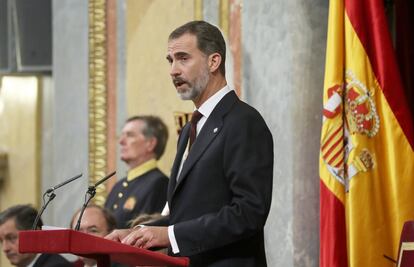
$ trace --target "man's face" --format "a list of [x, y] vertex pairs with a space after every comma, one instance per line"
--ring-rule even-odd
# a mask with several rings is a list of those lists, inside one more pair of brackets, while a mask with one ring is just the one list
[[[79, 231], [92, 235], [100, 237], [105, 237], [109, 232], [107, 223], [103, 214], [98, 208], [94, 207], [89, 207], [85, 209], [81, 222], [80, 226]], [[96, 265], [96, 261], [93, 259], [82, 257], [79, 258], [85, 263], [85, 266], [92, 266]], [[72, 222], [71, 229], [75, 229], [78, 220], [79, 212], [74, 218]]]
[[18, 251], [19, 245], [18, 234], [18, 230], [16, 227], [14, 218], [10, 218], [12, 219], [7, 220], [4, 224], [0, 225], [0, 242], [2, 250], [12, 265], [20, 266], [24, 266], [30, 263], [30, 261], [34, 258], [34, 254], [20, 254]]
[[[104, 216], [102, 212], [97, 208], [93, 207], [89, 207], [85, 209], [81, 222], [79, 231], [90, 234], [96, 236], [103, 237], [109, 234], [108, 226]], [[76, 226], [79, 214], [78, 213], [75, 217], [74, 221], [72, 223], [73, 230]]]
[[167, 59], [171, 65], [170, 75], [171, 75], [173, 83], [176, 88], [179, 95], [183, 100], [196, 100], [206, 88], [209, 81], [210, 75], [208, 64], [208, 57], [198, 49], [196, 36], [191, 34], [185, 34], [178, 38], [170, 40], [168, 44]]
[[132, 120], [134, 121], [127, 122], [122, 129], [121, 136], [119, 140], [120, 148], [120, 155], [121, 159], [129, 165], [133, 165], [136, 166], [146, 161], [149, 153], [151, 154], [153, 148], [149, 146], [149, 141], [142, 133], [142, 131], [145, 127], [145, 122], [140, 120]]

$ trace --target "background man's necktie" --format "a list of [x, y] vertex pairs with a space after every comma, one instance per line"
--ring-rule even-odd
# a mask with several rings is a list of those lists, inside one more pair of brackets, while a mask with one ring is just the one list
[[191, 147], [195, 140], [196, 136], [197, 125], [198, 121], [202, 118], [203, 115], [197, 110], [195, 110], [192, 115], [190, 123], [191, 123], [190, 136], [189, 150]]

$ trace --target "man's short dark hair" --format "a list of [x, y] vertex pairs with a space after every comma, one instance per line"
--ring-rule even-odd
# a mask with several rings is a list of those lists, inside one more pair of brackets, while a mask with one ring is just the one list
[[132, 121], [139, 120], [145, 122], [145, 127], [141, 133], [147, 138], [156, 138], [157, 142], [156, 147], [155, 145], [154, 151], [157, 160], [160, 159], [164, 152], [168, 138], [168, 129], [164, 122], [160, 118], [155, 116], [148, 115], [146, 116], [134, 116], [127, 119], [127, 123]]
[[[12, 206], [0, 213], [0, 225], [4, 224], [5, 223], [10, 219], [14, 219], [16, 228], [19, 230], [31, 230], [34, 222], [37, 216], [38, 212], [35, 208], [28, 204], [26, 205], [18, 205]], [[41, 227], [43, 224], [42, 220], [40, 219], [37, 226]]]
[[219, 69], [222, 75], [225, 76], [226, 45], [222, 34], [218, 28], [204, 21], [191, 21], [179, 27], [172, 32], [169, 36], [169, 40], [176, 39], [187, 33], [191, 34], [196, 36], [198, 49], [208, 56], [214, 53], [220, 54], [222, 61]]
[[[106, 222], [108, 232], [110, 232], [116, 229], [116, 219], [110, 210], [95, 204], [89, 204], [86, 208], [86, 209], [91, 208], [95, 208], [99, 210], [102, 214]], [[81, 208], [77, 210], [72, 217], [70, 224], [70, 227], [71, 229], [74, 224], [74, 220], [76, 219], [76, 214], [77, 216], [81, 209]]]

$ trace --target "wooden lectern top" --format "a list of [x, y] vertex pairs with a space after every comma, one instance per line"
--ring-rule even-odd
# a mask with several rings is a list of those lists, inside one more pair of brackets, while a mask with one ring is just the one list
[[66, 229], [68, 230], [22, 231], [19, 232], [19, 251], [22, 253], [69, 253], [81, 256], [98, 259], [98, 266], [106, 266], [111, 261], [133, 266], [139, 265], [154, 266], [189, 266], [189, 259], [185, 257], [173, 257], [160, 253], [138, 248], [84, 233], [77, 231]]
[[398, 257], [397, 267], [410, 267], [414, 266], [414, 221], [408, 221], [404, 223], [404, 224], [400, 240], [400, 245]]

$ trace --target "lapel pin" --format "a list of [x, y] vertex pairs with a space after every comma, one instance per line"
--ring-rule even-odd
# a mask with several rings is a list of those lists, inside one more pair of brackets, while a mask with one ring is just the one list
[[219, 128], [214, 128], [213, 132], [216, 133], [217, 133], [218, 129]]

